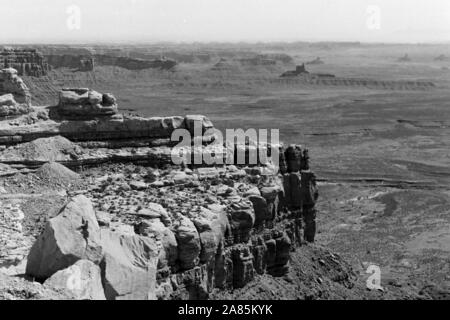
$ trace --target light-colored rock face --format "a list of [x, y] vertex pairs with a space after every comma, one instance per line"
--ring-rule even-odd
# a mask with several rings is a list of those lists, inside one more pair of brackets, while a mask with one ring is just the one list
[[0, 97], [0, 117], [5, 117], [21, 115], [26, 114], [30, 112], [30, 109], [28, 105], [24, 104], [19, 104], [15, 101], [14, 96], [13, 94], [9, 93], [10, 94], [2, 95]]
[[3, 117], [18, 116], [28, 114], [31, 110], [30, 108], [31, 96], [27, 87], [20, 77], [17, 74], [17, 70], [10, 68], [0, 70], [0, 119]]
[[36, 241], [30, 251], [27, 262], [26, 273], [31, 276], [38, 279], [46, 279], [58, 271], [70, 266], [79, 260], [84, 259], [99, 263], [102, 257], [102, 249], [100, 243], [100, 230], [92, 204], [86, 197], [80, 195], [76, 197], [64, 207], [58, 216], [49, 220], [44, 231]]
[[[55, 218], [50, 219], [44, 231], [35, 242], [29, 254], [26, 269], [27, 275], [40, 280], [47, 279], [45, 283], [53, 288], [62, 288], [78, 299], [137, 299], [142, 300], [155, 299], [156, 275], [158, 256], [160, 252], [156, 241], [150, 237], [136, 235], [132, 230], [123, 233], [122, 228], [110, 229], [100, 229], [92, 204], [86, 197], [80, 195], [72, 199]], [[174, 263], [175, 259], [173, 249], [170, 245], [176, 244], [175, 237], [161, 224], [160, 228], [153, 228], [154, 232], [161, 233], [163, 241], [168, 242], [163, 246], [167, 248], [167, 263]]]
[[99, 266], [88, 260], [80, 260], [71, 266], [65, 269], [58, 271], [45, 281], [44, 285], [57, 290], [63, 290], [72, 295], [75, 299], [82, 300], [106, 300], [101, 279], [101, 274]]
[[23, 81], [18, 75], [16, 70], [12, 68], [0, 69], [0, 95], [7, 94], [13, 94], [15, 101], [20, 104], [24, 104], [29, 107], [31, 104], [31, 95], [29, 89]]
[[158, 263], [158, 269], [163, 269], [169, 267], [175, 267], [178, 256], [178, 246], [176, 238], [173, 232], [167, 227], [158, 219], [143, 220], [139, 226], [139, 234], [144, 236], [149, 237], [155, 240], [157, 244], [159, 252]]
[[14, 97], [11, 93], [0, 96], [0, 107], [5, 106], [12, 106], [16, 105], [16, 100], [15, 102]]
[[103, 278], [103, 282], [106, 298], [110, 300], [144, 300], [155, 299], [156, 275], [158, 256], [158, 250], [156, 244], [152, 239], [135, 235], [122, 234], [104, 229], [101, 232], [101, 239], [104, 251], [104, 256], [100, 265], [102, 270]]

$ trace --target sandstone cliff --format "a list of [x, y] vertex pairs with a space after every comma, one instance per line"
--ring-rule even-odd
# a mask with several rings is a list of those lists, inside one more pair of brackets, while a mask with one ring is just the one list
[[50, 66], [54, 68], [62, 68], [62, 67], [74, 69], [80, 71], [94, 71], [94, 59], [92, 56], [76, 55], [65, 54], [61, 55], [54, 54], [50, 54], [45, 56]]
[[[65, 204], [50, 218], [42, 220], [40, 234], [31, 246], [29, 236], [23, 236], [19, 218], [10, 219], [5, 229], [5, 241], [14, 236], [22, 241], [15, 247], [16, 260], [0, 262], [15, 267], [27, 256], [25, 272], [28, 276], [77, 299], [206, 299], [216, 290], [232, 290], [243, 287], [260, 275], [284, 276], [288, 272], [291, 253], [306, 240], [311, 241], [306, 231], [302, 237], [302, 213], [313, 211], [317, 195], [314, 175], [309, 169], [308, 152], [299, 146], [273, 146], [279, 150], [279, 170], [269, 159], [250, 163], [249, 153], [268, 146], [255, 144], [213, 145], [214, 135], [199, 137], [193, 127], [199, 125], [201, 135], [214, 127], [208, 118], [199, 115], [159, 118], [126, 117], [118, 113], [115, 97], [85, 88], [61, 90], [59, 105], [51, 107], [36, 107], [13, 120], [0, 119], [0, 163], [8, 168], [8, 174], [17, 174], [12, 169], [31, 175], [26, 180], [44, 184], [63, 183], [67, 189]], [[245, 151], [244, 163], [235, 165], [175, 162], [174, 155], [185, 161], [199, 155], [214, 154], [218, 158], [226, 159], [230, 151]], [[192, 134], [192, 143], [201, 138], [201, 145], [174, 146], [170, 138], [175, 129], [185, 129]], [[134, 163], [132, 170], [122, 168], [116, 173], [108, 167], [114, 163]], [[94, 169], [82, 178], [62, 165], [74, 168]], [[191, 150], [190, 158], [180, 156], [186, 148]]]
[[20, 49], [4, 48], [0, 53], [0, 68], [13, 68], [17, 70], [19, 75], [24, 75], [29, 76], [40, 77], [46, 75], [50, 69], [50, 67], [46, 60], [44, 56], [35, 49]]

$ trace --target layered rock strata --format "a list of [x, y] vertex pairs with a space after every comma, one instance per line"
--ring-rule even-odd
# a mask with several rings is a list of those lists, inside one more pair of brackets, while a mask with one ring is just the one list
[[7, 145], [22, 143], [45, 137], [62, 136], [74, 141], [116, 141], [120, 140], [131, 141], [142, 139], [149, 141], [148, 147], [151, 142], [160, 139], [170, 139], [173, 131], [177, 129], [185, 129], [192, 132], [192, 121], [199, 121], [203, 132], [213, 127], [209, 119], [203, 116], [191, 115], [183, 117], [158, 117], [146, 118], [135, 116], [126, 116], [118, 113], [116, 100], [114, 96], [108, 93], [102, 94], [92, 90], [82, 88], [80, 89], [65, 89], [60, 92], [59, 105], [51, 107], [35, 107], [27, 114], [12, 121], [0, 121], [0, 144]]
[[35, 49], [22, 49], [4, 48], [0, 53], [0, 68], [13, 68], [17, 70], [19, 75], [39, 77], [47, 75], [47, 74], [50, 69], [50, 67], [46, 60], [44, 56]]
[[115, 97], [108, 93], [102, 94], [96, 91], [85, 88], [79, 88], [75, 89], [62, 89], [59, 98], [59, 103], [57, 107], [57, 112], [65, 118], [78, 118], [91, 119], [96, 117], [111, 116], [118, 113], [118, 109]]

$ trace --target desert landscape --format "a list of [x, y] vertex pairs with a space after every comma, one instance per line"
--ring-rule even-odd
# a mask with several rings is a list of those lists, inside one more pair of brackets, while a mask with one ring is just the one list
[[[450, 299], [450, 44], [370, 44], [355, 42], [279, 42], [275, 43], [227, 43], [104, 45], [4, 45], [0, 50], [0, 149], [0, 299], [385, 299]], [[171, 133], [179, 127], [192, 131], [194, 122], [200, 122], [203, 129], [279, 129], [282, 158], [279, 172], [268, 164], [216, 166], [177, 166], [170, 163]], [[300, 216], [307, 210], [316, 210], [316, 236], [313, 243], [303, 239], [305, 223]], [[312, 204], [295, 203], [306, 196], [303, 187], [316, 182], [319, 196]], [[89, 291], [67, 287], [67, 280], [78, 270]], [[376, 290], [368, 285], [370, 266], [379, 266], [381, 287]], [[64, 244], [61, 235], [69, 234], [75, 237]], [[293, 144], [300, 153], [292, 156]], [[248, 152], [249, 145], [240, 146]]]

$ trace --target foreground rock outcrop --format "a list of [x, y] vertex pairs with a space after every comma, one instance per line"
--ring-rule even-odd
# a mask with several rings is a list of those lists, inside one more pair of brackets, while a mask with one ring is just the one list
[[[259, 275], [283, 276], [288, 272], [291, 252], [305, 241], [314, 241], [310, 236], [315, 227], [315, 204], [317, 193], [314, 176], [310, 170], [308, 151], [299, 146], [261, 145], [251, 142], [240, 144], [214, 144], [215, 134], [202, 135], [214, 128], [208, 118], [199, 115], [159, 118], [126, 117], [118, 113], [114, 97], [87, 89], [68, 89], [61, 92], [59, 106], [34, 108], [28, 114], [0, 122], [0, 142], [4, 145], [0, 153], [0, 163], [36, 177], [41, 182], [52, 181], [51, 185], [65, 188], [66, 201], [60, 211], [48, 220], [29, 252], [25, 271], [27, 276], [46, 285], [63, 290], [78, 299], [206, 299], [215, 289], [232, 290], [243, 287]], [[176, 146], [170, 137], [177, 128], [190, 136], [185, 146]], [[269, 147], [280, 166], [275, 166], [272, 158], [256, 157], [256, 163], [251, 162], [251, 152], [268, 152]], [[103, 175], [94, 177], [73, 172], [63, 166], [76, 169], [81, 167]], [[108, 170], [108, 166], [121, 166], [124, 162], [133, 163], [133, 169]], [[245, 162], [234, 165], [225, 163], [232, 151], [235, 159], [242, 158]], [[218, 163], [206, 164], [204, 156], [213, 154]], [[191, 162], [199, 156], [202, 162]]]
[[101, 278], [100, 268], [92, 262], [88, 260], [78, 260], [76, 263], [65, 269], [58, 271], [45, 281], [44, 285], [62, 291], [66, 292], [78, 300], [106, 300], [102, 285]]
[[[86, 190], [81, 192], [92, 200], [80, 195], [76, 196], [62, 209], [61, 213], [47, 223], [45, 230], [34, 245], [28, 257], [27, 275], [48, 283], [57, 274], [79, 261], [88, 260], [101, 270], [102, 286], [106, 299], [206, 299], [214, 289], [229, 290], [243, 287], [258, 275], [282, 276], [288, 272], [291, 252], [302, 243], [300, 214], [288, 208], [295, 208], [301, 211], [307, 198], [301, 193], [316, 186], [301, 186], [312, 181], [301, 181], [300, 164], [304, 153], [300, 151], [298, 159], [291, 159], [285, 170], [299, 170], [281, 175], [274, 172], [259, 176], [264, 167], [245, 167], [242, 174], [236, 175], [237, 168], [231, 165], [223, 169], [208, 168], [209, 175], [203, 175], [206, 168], [186, 169], [181, 171], [150, 169], [100, 177]], [[289, 183], [293, 174], [299, 177], [300, 185], [295, 188]], [[291, 199], [286, 199], [283, 185], [290, 189]], [[95, 289], [93, 279], [83, 276]], [[75, 271], [70, 270], [62, 272], [66, 277]], [[68, 289], [73, 295], [80, 296], [86, 293], [73, 292]]]
[[75, 198], [64, 207], [58, 216], [48, 221], [44, 231], [32, 247], [28, 257], [26, 273], [36, 279], [41, 280], [46, 279], [58, 271], [69, 267], [79, 260], [84, 259], [89, 260], [95, 263], [100, 263], [103, 254], [100, 239], [100, 229], [92, 205], [88, 199], [82, 196]]

